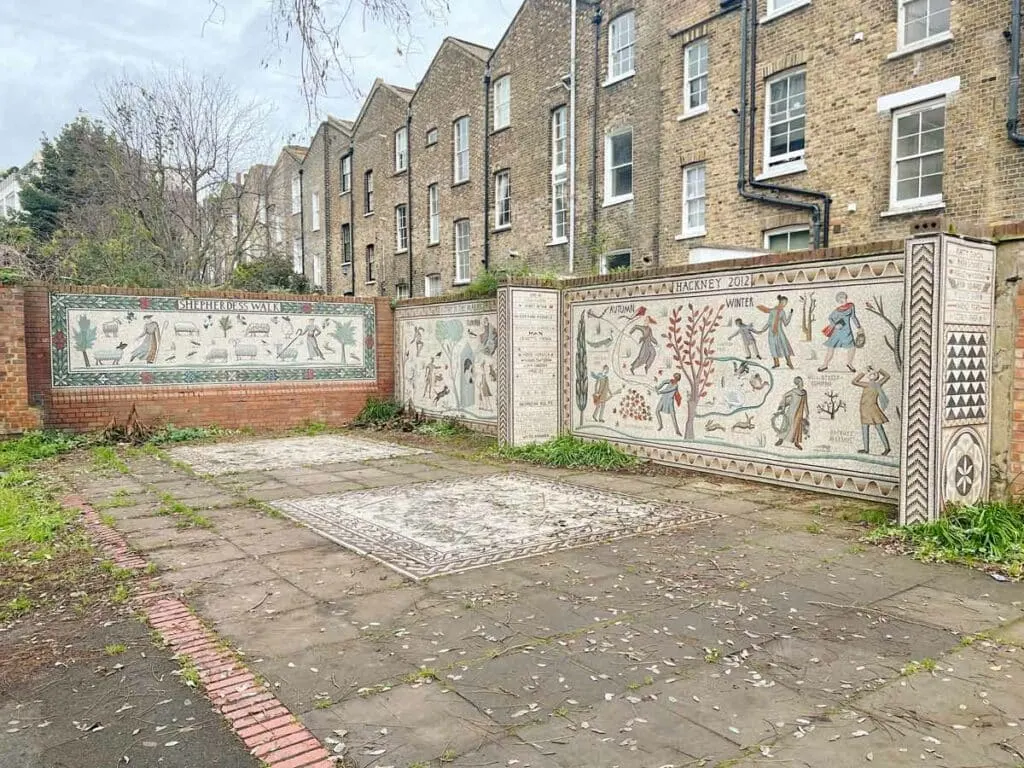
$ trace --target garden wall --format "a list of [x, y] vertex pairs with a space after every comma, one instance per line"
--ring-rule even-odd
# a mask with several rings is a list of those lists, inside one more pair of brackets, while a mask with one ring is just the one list
[[0, 286], [0, 435], [15, 434], [38, 428], [41, 423], [40, 412], [29, 405], [28, 382], [28, 359], [26, 347], [24, 319], [24, 291], [18, 286]]
[[497, 403], [499, 382], [498, 361], [499, 334], [496, 300], [488, 299], [477, 301], [414, 300], [401, 303], [395, 310], [395, 396], [398, 401], [419, 412], [438, 418], [450, 418], [493, 435], [497, 424]]
[[204, 292], [181, 296], [90, 288], [52, 290], [36, 285], [26, 288], [23, 318], [28, 350], [28, 401], [42, 409], [45, 426], [84, 430], [103, 428], [111, 419], [124, 420], [134, 404], [144, 422], [233, 427], [282, 428], [310, 422], [345, 423], [357, 414], [370, 396], [389, 397], [393, 389], [392, 315], [387, 301], [336, 297]]

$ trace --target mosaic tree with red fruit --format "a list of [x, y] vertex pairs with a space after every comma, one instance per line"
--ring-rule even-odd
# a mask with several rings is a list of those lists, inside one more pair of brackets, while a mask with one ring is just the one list
[[685, 318], [683, 314], [683, 307], [678, 307], [670, 314], [667, 333], [663, 334], [668, 348], [673, 354], [673, 359], [687, 385], [687, 407], [684, 436], [688, 441], [695, 438], [695, 421], [698, 405], [707, 394], [714, 371], [714, 353], [715, 335], [721, 324], [724, 305], [695, 308], [693, 304], [688, 304]]

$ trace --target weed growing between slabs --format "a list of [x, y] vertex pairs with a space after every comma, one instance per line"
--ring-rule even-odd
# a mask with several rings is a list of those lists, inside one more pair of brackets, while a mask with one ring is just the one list
[[515, 447], [504, 446], [497, 449], [497, 455], [505, 459], [529, 462], [559, 468], [612, 470], [631, 469], [639, 464], [637, 459], [604, 441], [584, 441], [570, 435], [562, 435], [543, 443]]

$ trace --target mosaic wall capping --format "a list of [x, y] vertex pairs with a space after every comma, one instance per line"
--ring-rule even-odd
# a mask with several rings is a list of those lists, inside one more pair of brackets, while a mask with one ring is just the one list
[[51, 381], [53, 388], [188, 385], [314, 381], [376, 381], [377, 372], [376, 351], [376, 309], [372, 303], [338, 303], [275, 299], [224, 299], [102, 294], [51, 293], [49, 299]]
[[498, 357], [499, 329], [496, 300], [484, 300], [426, 304], [397, 307], [395, 316], [396, 399], [410, 408], [436, 418], [449, 418], [489, 428], [496, 427], [498, 415], [499, 363]]
[[904, 300], [903, 254], [889, 254], [842, 261], [753, 266], [708, 274], [581, 286], [563, 294], [562, 423], [579, 437], [607, 440], [651, 461], [893, 503], [898, 495], [902, 424]]

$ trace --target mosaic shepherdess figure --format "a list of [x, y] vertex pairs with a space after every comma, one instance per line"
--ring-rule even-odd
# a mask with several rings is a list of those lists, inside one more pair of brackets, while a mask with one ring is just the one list
[[788, 298], [782, 295], [777, 295], [777, 303], [774, 307], [758, 306], [759, 310], [768, 314], [768, 320], [761, 331], [768, 330], [768, 341], [769, 353], [773, 360], [773, 368], [780, 368], [780, 359], [784, 359], [790, 369], [794, 368], [792, 361], [793, 349], [788, 339], [785, 328], [789, 325], [793, 314], [792, 308], [787, 312]]
[[158, 323], [152, 319], [148, 319], [143, 328], [143, 332], [136, 338], [143, 341], [130, 355], [129, 362], [133, 362], [140, 359], [145, 359], [146, 363], [151, 364], [155, 361], [159, 350], [160, 340], [160, 328]]
[[890, 455], [891, 447], [884, 426], [889, 421], [884, 412], [888, 405], [888, 398], [882, 387], [889, 381], [890, 375], [885, 370], [876, 370], [868, 366], [867, 373], [859, 372], [852, 381], [853, 385], [861, 388], [860, 405], [860, 417], [862, 428], [863, 447], [858, 454], [870, 454], [870, 431], [873, 426], [881, 441], [883, 449], [881, 456]]
[[803, 449], [802, 442], [809, 434], [810, 426], [808, 394], [802, 377], [798, 376], [793, 379], [794, 387], [785, 393], [776, 411], [771, 418], [771, 425], [778, 438], [774, 446], [780, 446], [785, 442], [790, 442], [799, 450]]
[[304, 331], [308, 354], [310, 360], [321, 360], [325, 359], [323, 353], [320, 348], [317, 338], [322, 332], [313, 319], [311, 317]]
[[836, 295], [837, 307], [830, 313], [828, 324], [822, 331], [826, 338], [825, 344], [826, 354], [822, 366], [818, 368], [819, 372], [827, 371], [837, 349], [843, 349], [847, 351], [846, 358], [846, 367], [850, 372], [857, 373], [853, 364], [857, 349], [864, 346], [865, 340], [864, 332], [856, 313], [855, 305], [849, 301], [846, 292], [840, 292]]

